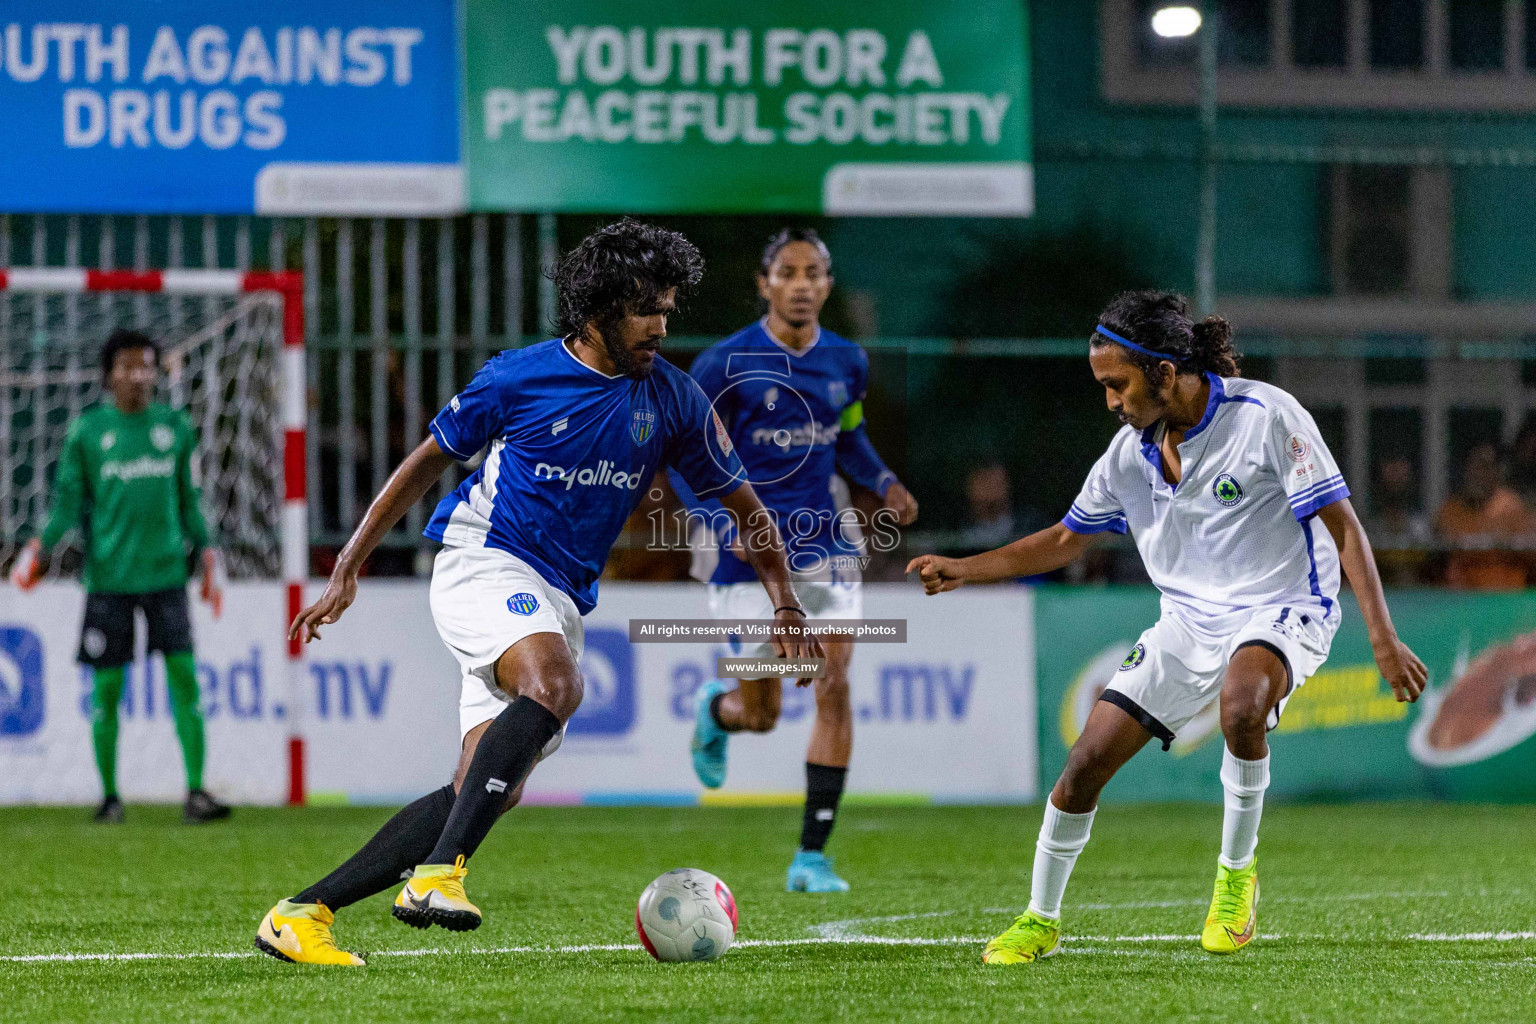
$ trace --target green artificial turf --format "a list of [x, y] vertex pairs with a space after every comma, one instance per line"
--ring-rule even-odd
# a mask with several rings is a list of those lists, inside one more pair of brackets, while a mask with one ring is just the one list
[[[1, 1021], [82, 1021], [520, 1021], [1202, 1021], [1536, 1021], [1536, 808], [1389, 805], [1269, 807], [1260, 842], [1260, 940], [1228, 959], [1204, 955], [1196, 941], [1214, 875], [1221, 809], [1209, 806], [1105, 807], [1067, 893], [1063, 954], [1036, 965], [985, 967], [979, 947], [1025, 906], [1039, 808], [848, 807], [829, 850], [854, 888], [848, 895], [784, 894], [783, 877], [798, 830], [798, 811], [786, 808], [520, 808], [501, 822], [473, 861], [467, 889], [487, 917], [476, 933], [418, 932], [390, 919], [387, 893], [341, 912], [336, 933], [341, 946], [373, 955], [366, 969], [297, 968], [254, 953], [253, 933], [263, 913], [344, 858], [391, 813], [384, 809], [239, 810], [229, 823], [187, 828], [172, 808], [131, 807], [125, 827], [94, 826], [83, 809], [0, 809], [0, 846], [9, 869], [0, 911]], [[741, 910], [740, 945], [715, 964], [657, 965], [635, 944], [633, 902], [651, 877], [678, 865], [710, 869], [732, 885]], [[186, 958], [16, 961], [16, 957], [83, 953], [196, 954]]]

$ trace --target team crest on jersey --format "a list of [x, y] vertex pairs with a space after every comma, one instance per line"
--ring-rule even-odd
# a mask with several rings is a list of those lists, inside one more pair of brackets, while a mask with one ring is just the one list
[[510, 611], [518, 615], [527, 616], [532, 614], [539, 609], [539, 603], [534, 594], [524, 592], [512, 595], [506, 603]]
[[151, 428], [150, 436], [151, 442], [158, 451], [165, 451], [171, 448], [175, 440], [175, 433], [170, 427], [163, 424], [157, 424]]
[[1221, 473], [1213, 483], [1212, 492], [1217, 501], [1224, 507], [1233, 507], [1239, 504], [1243, 498], [1243, 490], [1234, 477], [1227, 473]]
[[648, 409], [635, 409], [632, 415], [631, 436], [636, 445], [644, 445], [654, 433], [656, 418], [655, 412]]
[[828, 383], [828, 393], [829, 399], [834, 408], [841, 408], [848, 403], [848, 390], [845, 382], [833, 380]]
[[712, 409], [711, 411], [717, 442], [724, 455], [730, 456], [734, 449], [729, 434], [717, 413]]
[[1141, 664], [1144, 659], [1145, 653], [1145, 649], [1143, 644], [1137, 643], [1120, 664], [1119, 671], [1127, 671], [1135, 668]]
[[1310, 446], [1305, 438], [1298, 433], [1292, 432], [1287, 436], [1287, 454], [1291, 461], [1298, 463], [1305, 462], [1310, 452]]
[[108, 431], [103, 433], [100, 439], [100, 445], [103, 451], [109, 451], [115, 446], [116, 440], [115, 431]]

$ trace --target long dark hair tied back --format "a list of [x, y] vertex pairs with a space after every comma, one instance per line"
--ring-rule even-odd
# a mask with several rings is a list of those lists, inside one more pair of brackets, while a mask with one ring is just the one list
[[[1099, 324], [1143, 348], [1160, 354], [1176, 366], [1179, 373], [1212, 373], [1224, 377], [1240, 377], [1239, 355], [1232, 342], [1232, 328], [1224, 317], [1211, 315], [1197, 322], [1189, 316], [1187, 300], [1174, 292], [1131, 291], [1116, 296], [1100, 314]], [[1126, 356], [1144, 372], [1151, 383], [1161, 385], [1163, 359], [1127, 348]], [[1095, 347], [1118, 343], [1095, 331], [1090, 343]]]

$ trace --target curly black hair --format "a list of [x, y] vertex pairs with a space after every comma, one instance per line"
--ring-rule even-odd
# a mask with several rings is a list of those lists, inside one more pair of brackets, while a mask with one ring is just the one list
[[642, 313], [654, 309], [664, 293], [676, 287], [679, 301], [702, 279], [704, 263], [699, 250], [680, 233], [628, 218], [591, 233], [560, 259], [552, 275], [560, 296], [556, 329], [565, 337], [581, 336], [590, 323], [606, 336], [604, 328], [622, 319], [628, 313]]
[[[1239, 355], [1232, 343], [1232, 328], [1224, 318], [1212, 315], [1196, 323], [1189, 317], [1187, 300], [1177, 293], [1142, 290], [1123, 292], [1115, 297], [1100, 314], [1097, 323], [1140, 346], [1165, 355], [1180, 374], [1214, 373], [1223, 377], [1240, 377]], [[1140, 368], [1153, 388], [1164, 384], [1164, 360], [1125, 348], [1127, 359]], [[1089, 341], [1092, 347], [1118, 344], [1095, 330]]]
[[103, 377], [111, 375], [117, 354], [120, 350], [146, 348], [155, 352], [157, 365], [159, 360], [160, 350], [158, 343], [150, 336], [142, 332], [123, 328], [119, 328], [110, 333], [100, 352], [100, 358]]

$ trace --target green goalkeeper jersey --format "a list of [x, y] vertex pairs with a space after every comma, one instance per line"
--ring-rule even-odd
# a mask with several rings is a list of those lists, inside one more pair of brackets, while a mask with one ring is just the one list
[[186, 416], [168, 406], [154, 403], [138, 414], [125, 414], [109, 402], [90, 408], [70, 425], [56, 473], [54, 505], [40, 540], [45, 550], [53, 548], [72, 526], [82, 528], [85, 554], [83, 578], [88, 593], [147, 593], [186, 585], [190, 551], [208, 546], [209, 536], [199, 505], [198, 482], [193, 468], [196, 436]]

